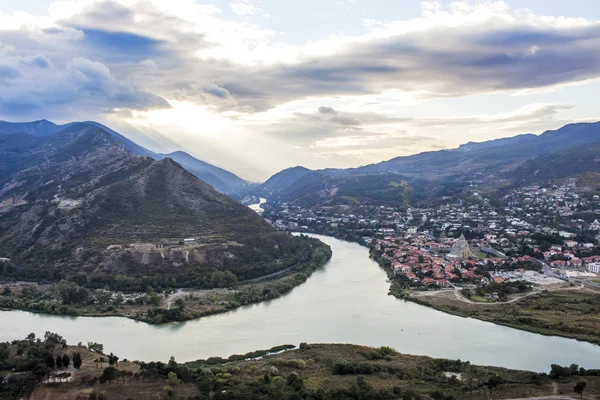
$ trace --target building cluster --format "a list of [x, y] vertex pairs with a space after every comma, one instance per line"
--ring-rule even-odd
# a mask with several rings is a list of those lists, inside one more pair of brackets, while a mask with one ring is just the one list
[[427, 208], [392, 207], [361, 204], [340, 206], [318, 206], [310, 209], [292, 204], [270, 204], [265, 215], [272, 224], [279, 229], [320, 233], [357, 241], [375, 248], [393, 271], [411, 286], [430, 287], [447, 287], [456, 283], [485, 284], [491, 280], [501, 282], [506, 279], [523, 278], [532, 281], [543, 280], [519, 267], [523, 265], [535, 265], [541, 270], [544, 263], [557, 270], [552, 276], [565, 278], [567, 269], [600, 273], [600, 196], [578, 192], [573, 180], [558, 186], [529, 186], [516, 189], [501, 198], [491, 200], [478, 192], [477, 186], [471, 186], [464, 196], [449, 203]]

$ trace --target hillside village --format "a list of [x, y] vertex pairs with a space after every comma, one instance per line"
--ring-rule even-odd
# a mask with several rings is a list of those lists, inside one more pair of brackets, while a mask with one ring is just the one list
[[594, 286], [600, 269], [600, 196], [579, 190], [572, 179], [561, 185], [531, 186], [514, 189], [500, 199], [492, 200], [478, 193], [476, 185], [471, 187], [461, 199], [447, 199], [448, 203], [435, 208], [388, 207], [365, 204], [350, 206], [321, 206], [310, 209], [286, 203], [268, 204], [264, 215], [277, 229], [326, 234], [358, 242], [371, 248], [373, 256], [406, 288], [427, 289], [441, 289], [455, 286], [474, 287], [508, 281], [522, 281], [543, 285], [562, 283], [569, 280], [580, 280]]

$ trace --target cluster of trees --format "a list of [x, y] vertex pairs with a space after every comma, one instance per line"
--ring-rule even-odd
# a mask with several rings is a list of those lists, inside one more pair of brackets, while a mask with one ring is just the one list
[[70, 372], [62, 371], [72, 365], [77, 369], [81, 367], [82, 361], [80, 353], [74, 353], [71, 357], [63, 351], [67, 344], [66, 340], [58, 333], [46, 332], [43, 339], [32, 333], [23, 339], [0, 343], [0, 371], [10, 371], [10, 376], [15, 373], [18, 378], [10, 378], [6, 384], [0, 385], [0, 399], [8, 399], [26, 397], [34, 389], [35, 383], [50, 379], [61, 381], [70, 377]]
[[487, 285], [483, 285], [473, 290], [463, 290], [462, 292], [465, 297], [470, 298], [475, 295], [480, 297], [490, 294], [497, 293], [500, 300], [505, 300], [509, 295], [528, 292], [532, 290], [532, 284], [522, 281], [508, 281], [500, 283], [491, 282]]
[[239, 290], [235, 293], [235, 298], [239, 305], [245, 305], [264, 301], [276, 298], [290, 291], [295, 287], [305, 282], [314, 271], [322, 266], [331, 258], [332, 252], [330, 247], [322, 244], [317, 247], [315, 247], [308, 258], [300, 264], [296, 265], [291, 271], [295, 274], [293, 280], [276, 281], [266, 282], [263, 286], [261, 292], [254, 288]]

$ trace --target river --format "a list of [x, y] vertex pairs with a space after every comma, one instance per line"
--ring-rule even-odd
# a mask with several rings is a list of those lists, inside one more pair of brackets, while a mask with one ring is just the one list
[[91, 341], [103, 343], [106, 351], [117, 353], [121, 358], [165, 361], [172, 355], [179, 361], [244, 353], [257, 349], [266, 349], [279, 344], [320, 343], [351, 343], [377, 346], [388, 345], [403, 353], [417, 354], [454, 359], [469, 360], [473, 363], [547, 372], [552, 363], [567, 365], [575, 363], [586, 368], [600, 368], [600, 346], [564, 338], [543, 336], [476, 320], [457, 317], [389, 296], [385, 273], [368, 255], [368, 250], [360, 245], [314, 234], [333, 248], [333, 257], [326, 266], [316, 271], [306, 282], [281, 298], [255, 305], [248, 306], [226, 313], [188, 322], [157, 326], [118, 317], [91, 318], [87, 317], [65, 317], [42, 315], [19, 311], [0, 312], [0, 341], [24, 338], [30, 331], [42, 336], [45, 331], [59, 332], [72, 344]]
[[260, 214], [264, 211], [262, 207], [262, 205], [266, 203], [267, 200], [264, 198], [259, 198], [259, 203], [250, 205], [248, 207]]

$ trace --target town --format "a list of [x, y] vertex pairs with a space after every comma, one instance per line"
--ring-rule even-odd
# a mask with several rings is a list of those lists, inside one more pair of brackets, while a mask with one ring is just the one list
[[[524, 282], [534, 285], [553, 285], [568, 281], [599, 287], [600, 259], [600, 196], [577, 189], [574, 179], [559, 185], [531, 186], [515, 189], [500, 198], [491, 199], [477, 192], [477, 186], [472, 185], [461, 198], [448, 199], [448, 203], [433, 208], [388, 207], [371, 204], [349, 205], [323, 205], [310, 209], [286, 203], [266, 203], [264, 215], [268, 222], [282, 230], [324, 234], [359, 243], [369, 247], [372, 255], [388, 272], [395, 285], [404, 289], [433, 290], [448, 288], [463, 288], [474, 289], [505, 282]], [[504, 301], [502, 293], [481, 291], [486, 301]]]

